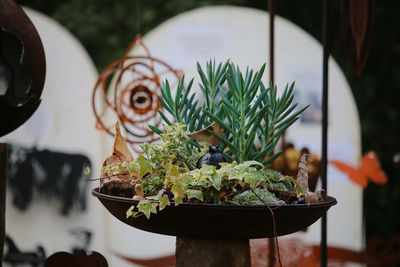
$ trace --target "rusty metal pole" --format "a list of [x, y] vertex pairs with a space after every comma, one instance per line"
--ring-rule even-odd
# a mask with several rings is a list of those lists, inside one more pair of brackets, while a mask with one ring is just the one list
[[268, 0], [269, 23], [269, 64], [270, 72], [269, 74], [271, 83], [274, 83], [274, 36], [274, 19], [276, 10], [275, 9], [275, 0]]
[[[321, 171], [321, 175], [322, 189], [327, 193], [327, 167], [328, 145], [328, 78], [329, 70], [328, 66], [329, 56], [329, 50], [330, 46], [329, 41], [329, 6], [330, 0], [323, 0], [322, 36], [323, 49], [322, 80], [322, 136]], [[327, 217], [326, 213], [322, 216], [321, 225], [320, 260], [320, 267], [326, 267], [327, 265]]]
[[[274, 41], [275, 37], [274, 33], [274, 29], [275, 7], [275, 0], [268, 0], [269, 23], [269, 75], [270, 81], [274, 86]], [[273, 267], [275, 264], [275, 258], [276, 250], [275, 239], [273, 238], [269, 238], [268, 241], [268, 247], [269, 251], [268, 255], [268, 265], [269, 267]]]
[[6, 200], [6, 186], [8, 162], [8, 145], [4, 143], [0, 143], [0, 266], [2, 266], [3, 260], [3, 254], [5, 235], [5, 212], [6, 204], [5, 206]]

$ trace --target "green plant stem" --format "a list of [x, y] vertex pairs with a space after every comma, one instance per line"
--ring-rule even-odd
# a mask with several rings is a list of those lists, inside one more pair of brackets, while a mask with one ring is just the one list
[[244, 114], [245, 109], [243, 101], [243, 97], [241, 100], [241, 124], [240, 131], [241, 129], [240, 146], [240, 163], [245, 161], [245, 133], [246, 135], [245, 128], [245, 122], [246, 124], [245, 116], [245, 112]]

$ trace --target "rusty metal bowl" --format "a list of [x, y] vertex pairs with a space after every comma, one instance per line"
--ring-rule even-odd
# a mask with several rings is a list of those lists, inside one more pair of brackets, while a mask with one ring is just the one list
[[[144, 216], [126, 219], [126, 212], [132, 204], [136, 204], [139, 202], [132, 199], [107, 195], [100, 193], [97, 187], [91, 191], [112, 215], [121, 221], [133, 227], [146, 231], [165, 235], [202, 238], [215, 239], [250, 239], [270, 237], [274, 237], [273, 218], [269, 209], [265, 206], [224, 205], [220, 205], [201, 203], [196, 203], [182, 204], [178, 206], [168, 206], [163, 210], [156, 214], [152, 214], [149, 220]], [[303, 204], [276, 206], [272, 205], [269, 206], [273, 211], [275, 219], [276, 230], [277, 236], [285, 235], [302, 230], [309, 226], [318, 220], [329, 208], [337, 203], [335, 198], [327, 196], [324, 202], [309, 204]]]

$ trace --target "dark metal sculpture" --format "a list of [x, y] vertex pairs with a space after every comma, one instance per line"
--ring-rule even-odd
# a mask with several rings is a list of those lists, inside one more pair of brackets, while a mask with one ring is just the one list
[[372, 38], [374, 21], [374, 0], [341, 0], [341, 20], [344, 43], [349, 55], [354, 72], [359, 76], [363, 70], [368, 56]]
[[[161, 82], [168, 78], [168, 80], [175, 78], [176, 82], [180, 77], [180, 72], [161, 60], [151, 56], [149, 50], [138, 35], [128, 47], [126, 54], [121, 58], [112, 63], [105, 68], [100, 75], [94, 89], [92, 101], [93, 109], [97, 120], [96, 127], [114, 136], [113, 128], [116, 120], [119, 120], [126, 133], [126, 140], [133, 145], [133, 149], [140, 151], [139, 145], [145, 142], [151, 142], [159, 139], [148, 127], [148, 123], [157, 127], [161, 125], [162, 120], [157, 111], [162, 108], [157, 96], [161, 94], [160, 88]], [[132, 55], [128, 53], [134, 48], [141, 49], [144, 51], [144, 55]], [[106, 117], [111, 115], [117, 116], [114, 120]]]
[[[45, 56], [42, 44], [39, 36], [34, 26], [21, 7], [12, 0], [2, 0], [0, 3], [0, 137], [12, 132], [29, 119], [39, 106], [45, 79]], [[0, 144], [0, 245], [0, 262], [3, 262], [3, 242], [5, 238], [5, 189], [8, 157], [7, 156], [7, 144]]]
[[0, 115], [0, 136], [6, 135], [20, 126], [35, 112], [39, 105], [45, 78], [45, 57], [43, 47], [39, 36], [34, 26], [21, 7], [12, 0], [2, 0], [0, 3]]
[[198, 160], [197, 167], [200, 168], [205, 164], [207, 165], [216, 166], [218, 170], [221, 166], [218, 164], [220, 163], [226, 162], [230, 162], [230, 161], [223, 152], [222, 148], [218, 146], [210, 146], [207, 153], [206, 153]]
[[74, 255], [66, 252], [57, 252], [53, 254], [45, 260], [44, 267], [71, 267], [69, 266], [82, 267], [92, 266], [101, 267], [108, 267], [108, 263], [104, 256], [99, 253], [95, 251], [89, 251], [91, 252], [82, 253], [78, 255]]

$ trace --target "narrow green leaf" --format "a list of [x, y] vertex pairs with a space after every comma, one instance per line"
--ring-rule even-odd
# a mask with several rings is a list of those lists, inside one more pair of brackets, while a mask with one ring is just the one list
[[155, 133], [159, 135], [162, 134], [162, 131], [158, 128], [153, 125], [148, 125], [149, 128]]
[[216, 123], [223, 128], [226, 132], [230, 133], [234, 136], [237, 137], [237, 133], [232, 129], [225, 123], [219, 118], [212, 114], [206, 110], [202, 111], [214, 122]]
[[172, 105], [173, 104], [173, 100], [171, 94], [171, 90], [168, 80], [164, 80], [166, 81], [161, 85], [161, 91], [163, 96], [166, 100], [168, 103]]
[[170, 106], [165, 100], [165, 99], [159, 96], [158, 95], [158, 99], [161, 104], [165, 110], [172, 115], [176, 114], [175, 113], [173, 109], [174, 108]]
[[276, 153], [267, 159], [263, 161], [264, 165], [265, 166], [270, 166], [275, 159], [279, 157], [282, 153], [283, 152], [279, 152], [277, 153]]
[[184, 86], [184, 74], [181, 79], [180, 79], [178, 83], [176, 92], [175, 93], [175, 105], [176, 105], [175, 109], [178, 109], [179, 103], [181, 99], [182, 94]]
[[168, 125], [172, 125], [172, 122], [165, 116], [167, 115], [164, 115], [161, 111], [160, 109], [159, 111], [158, 111], [160, 115], [164, 122]]
[[227, 138], [222, 135], [217, 134], [213, 132], [210, 133], [215, 136], [218, 140], [226, 146], [233, 151], [237, 153], [239, 152], [238, 148], [231, 143]]

